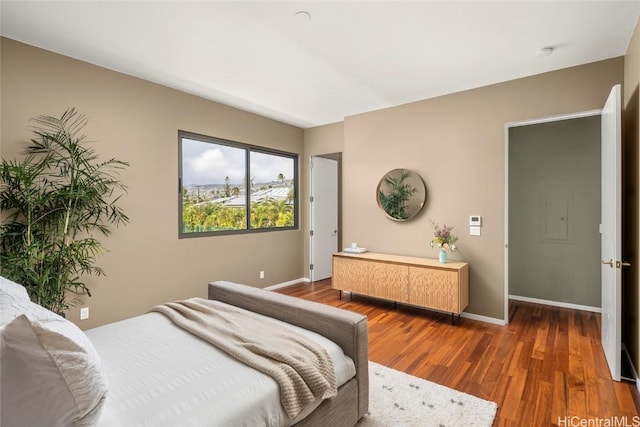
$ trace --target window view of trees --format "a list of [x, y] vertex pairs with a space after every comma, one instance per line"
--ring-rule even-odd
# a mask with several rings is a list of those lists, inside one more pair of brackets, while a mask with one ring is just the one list
[[211, 234], [271, 229], [293, 228], [297, 227], [296, 208], [296, 183], [297, 155], [277, 152], [262, 149], [258, 150], [241, 144], [180, 132], [181, 181], [182, 185], [181, 210], [181, 235], [186, 236], [201, 233]]

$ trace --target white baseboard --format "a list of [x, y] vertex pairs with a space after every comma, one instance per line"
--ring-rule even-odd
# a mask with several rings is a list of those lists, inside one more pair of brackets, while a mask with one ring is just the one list
[[273, 285], [263, 288], [266, 290], [273, 290], [286, 287], [289, 286], [302, 282], [309, 282], [311, 281], [307, 278], [300, 278], [277, 284]]
[[462, 312], [461, 317], [484, 322], [498, 325], [503, 326], [507, 325], [506, 324], [504, 320], [504, 319], [493, 318], [491, 317], [464, 312]]
[[627, 360], [628, 363], [631, 368], [633, 378], [624, 378], [633, 381], [635, 378], [635, 383], [636, 387], [639, 393], [640, 391], [640, 378], [639, 378], [633, 362], [626, 346], [625, 343], [622, 343], [622, 350], [623, 354]]
[[626, 356], [628, 360], [628, 362], [631, 367], [633, 376], [635, 379], [635, 383], [638, 393], [640, 393], [640, 378], [637, 373], [634, 365], [629, 354], [625, 344], [623, 342], [623, 352]]
[[509, 299], [513, 299], [513, 300], [533, 303], [572, 309], [592, 312], [601, 313], [601, 307], [595, 307], [555, 301], [526, 297], [514, 295], [509, 295]]

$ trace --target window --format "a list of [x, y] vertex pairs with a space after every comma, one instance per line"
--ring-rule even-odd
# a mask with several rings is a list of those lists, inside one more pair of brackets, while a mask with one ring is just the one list
[[297, 197], [297, 155], [225, 140], [179, 131], [179, 237], [257, 232], [298, 228]]

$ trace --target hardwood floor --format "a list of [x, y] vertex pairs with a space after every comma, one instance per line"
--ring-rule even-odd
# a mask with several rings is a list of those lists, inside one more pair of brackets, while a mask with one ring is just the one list
[[355, 295], [351, 301], [348, 295], [340, 300], [338, 291], [331, 289], [329, 280], [312, 283], [303, 283], [280, 289], [279, 292], [355, 311], [367, 316], [369, 324], [369, 360], [497, 403], [499, 407], [494, 426], [602, 426], [607, 425], [640, 426], [640, 418], [636, 403], [635, 383], [611, 381], [603, 351], [600, 345], [600, 314], [514, 301], [510, 303], [510, 325], [503, 326], [462, 318], [452, 326], [449, 315], [400, 305], [395, 308], [393, 303]]

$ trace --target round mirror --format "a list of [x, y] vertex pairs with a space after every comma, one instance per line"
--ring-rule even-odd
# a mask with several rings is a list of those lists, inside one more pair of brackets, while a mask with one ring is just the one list
[[410, 219], [417, 215], [422, 209], [426, 200], [426, 187], [421, 177], [415, 172], [405, 169], [394, 169], [385, 174], [380, 181], [377, 188], [377, 201], [379, 206], [386, 215], [391, 219], [397, 221], [405, 221]]

